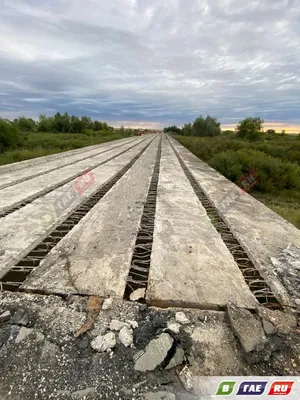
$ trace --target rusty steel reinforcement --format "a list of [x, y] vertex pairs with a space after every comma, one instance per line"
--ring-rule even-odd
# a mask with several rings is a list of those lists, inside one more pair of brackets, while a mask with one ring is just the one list
[[31, 272], [40, 265], [41, 262], [46, 256], [73, 228], [103, 197], [124, 175], [134, 164], [146, 150], [148, 148], [155, 138], [153, 138], [144, 148], [111, 179], [103, 185], [99, 190], [73, 211], [71, 215], [54, 230], [39, 244], [5, 274], [0, 281], [0, 290], [18, 291], [19, 288]]
[[241, 245], [235, 237], [217, 210], [212, 203], [207, 197], [194, 177], [174, 147], [170, 140], [169, 141], [171, 146], [179, 162], [195, 193], [205, 209], [209, 218], [236, 262], [243, 275], [245, 282], [260, 304], [273, 309], [280, 309], [282, 308], [278, 300], [275, 295], [261, 276], [259, 272], [254, 265]]
[[143, 211], [142, 217], [133, 252], [129, 273], [127, 280], [124, 296], [125, 299], [129, 299], [130, 294], [137, 289], [142, 288], [146, 289], [147, 285], [151, 259], [151, 255], [153, 239], [155, 217], [157, 190], [160, 169], [161, 149], [162, 138], [160, 139], [158, 150], [152, 176], [148, 191], [147, 198]]
[[[0, 213], [0, 219], [22, 208], [31, 203], [38, 198], [47, 194], [61, 187], [72, 180], [77, 178], [83, 174], [86, 170], [86, 168], [71, 177], [59, 182], [51, 187], [44, 190], [24, 201], [7, 209], [3, 212]], [[94, 164], [89, 167], [89, 169], [94, 169], [99, 167], [114, 159], [130, 150], [147, 139], [142, 140], [137, 142], [137, 143], [114, 156], [113, 156], [106, 160], [99, 163]], [[126, 145], [122, 143], [122, 145], [115, 147], [111, 150]], [[101, 152], [95, 156], [104, 153], [110, 150], [108, 150]], [[89, 158], [96, 157], [93, 156]], [[46, 172], [51, 172], [50, 170]], [[32, 176], [32, 178], [36, 176]]]

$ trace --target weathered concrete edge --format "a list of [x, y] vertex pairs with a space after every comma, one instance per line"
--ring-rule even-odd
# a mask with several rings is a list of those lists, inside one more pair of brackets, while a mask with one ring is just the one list
[[[282, 305], [294, 307], [296, 306], [294, 299], [289, 294], [286, 289], [280, 281], [274, 271], [270, 257], [267, 263], [265, 260], [260, 260], [255, 257], [252, 252], [243, 236], [238, 232], [232, 222], [227, 218], [226, 214], [219, 210], [209, 192], [201, 184], [198, 179], [193, 173], [193, 169], [185, 159], [185, 154], [187, 154], [197, 162], [203, 165], [208, 169], [212, 171], [215, 175], [220, 177], [220, 179], [227, 181], [228, 185], [232, 185], [235, 190], [240, 189], [239, 187], [200, 159], [182, 145], [174, 138], [168, 135], [169, 138], [177, 151], [179, 150], [179, 155], [186, 164], [190, 172], [210, 201], [218, 211], [220, 215], [224, 220], [234, 236], [241, 245], [254, 265], [268, 285], [275, 293]], [[247, 193], [244, 195], [251, 197], [252, 201], [259, 203], [264, 208], [275, 215], [279, 222], [281, 219], [283, 223], [289, 225], [296, 230], [297, 228], [265, 205]]]

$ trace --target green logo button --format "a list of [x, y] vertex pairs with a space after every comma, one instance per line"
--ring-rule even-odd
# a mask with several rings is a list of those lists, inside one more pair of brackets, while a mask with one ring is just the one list
[[221, 383], [216, 394], [217, 395], [228, 395], [232, 394], [234, 387], [236, 383], [237, 382], [232, 381], [230, 382], [226, 382], [226, 381]]

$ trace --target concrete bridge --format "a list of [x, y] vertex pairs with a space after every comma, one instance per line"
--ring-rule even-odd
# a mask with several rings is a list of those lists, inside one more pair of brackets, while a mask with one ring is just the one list
[[255, 308], [257, 302], [268, 304], [273, 307], [296, 306], [299, 301], [299, 261], [300, 231], [198, 159], [172, 138], [161, 134], [120, 140], [115, 142], [18, 163], [0, 168], [0, 283], [3, 289], [27, 291], [41, 293], [95, 295], [102, 297], [127, 298], [138, 289], [149, 305], [190, 307], [215, 310], [223, 309], [230, 300], [247, 309]]

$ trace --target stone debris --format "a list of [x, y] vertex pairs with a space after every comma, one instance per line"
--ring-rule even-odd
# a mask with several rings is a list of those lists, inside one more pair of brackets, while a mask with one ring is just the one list
[[227, 305], [227, 313], [231, 327], [234, 333], [238, 338], [240, 342], [241, 346], [245, 353], [258, 352], [262, 351], [267, 341], [261, 322], [253, 315], [249, 311], [245, 309], [239, 308], [232, 304]]
[[161, 391], [157, 392], [148, 392], [143, 395], [144, 399], [147, 400], [176, 400], [176, 398], [175, 394], [168, 392], [164, 391]]
[[106, 334], [102, 336], [102, 335], [97, 336], [91, 343], [91, 347], [95, 350], [101, 352], [109, 351], [110, 350], [116, 346], [116, 338], [114, 333], [112, 332], [110, 332]]
[[131, 346], [133, 343], [133, 333], [131, 329], [130, 329], [126, 326], [125, 326], [120, 330], [119, 335], [119, 339], [124, 346], [127, 347]]
[[270, 327], [271, 323], [274, 328], [275, 332], [272, 333], [277, 333], [288, 335], [297, 325], [297, 319], [294, 315], [288, 314], [278, 310], [272, 310], [262, 307], [258, 307], [257, 311], [262, 320], [264, 326]]
[[162, 333], [158, 338], [151, 340], [149, 344], [146, 347], [144, 351], [138, 353], [137, 357], [138, 357], [135, 363], [134, 369], [138, 371], [152, 371], [162, 364], [162, 362], [166, 359], [168, 352], [171, 348], [174, 341], [172, 337], [167, 333]]
[[9, 320], [11, 316], [10, 310], [9, 312], [8, 310], [4, 312], [0, 315], [0, 322], [4, 322]]
[[183, 386], [187, 391], [191, 391], [193, 388], [193, 383], [191, 371], [189, 370], [188, 366], [185, 366], [178, 375], [179, 378]]
[[109, 326], [110, 330], [116, 331], [120, 331], [123, 327], [130, 327], [130, 325], [122, 321], [117, 320], [113, 320], [111, 321]]
[[144, 288], [140, 288], [134, 291], [130, 294], [129, 299], [132, 301], [137, 301], [141, 299], [144, 299], [145, 297], [146, 289]]
[[185, 354], [184, 350], [180, 347], [177, 347], [174, 355], [169, 363], [166, 367], [165, 369], [171, 369], [180, 365], [183, 363]]
[[129, 320], [124, 321], [134, 329], [138, 328], [138, 323], [137, 321]]
[[26, 326], [30, 325], [30, 322], [28, 314], [23, 310], [20, 310], [16, 311], [11, 319], [11, 324], [18, 325]]
[[183, 312], [177, 312], [175, 315], [175, 320], [180, 324], [185, 325], [190, 323], [190, 321]]
[[272, 335], [276, 334], [277, 330], [273, 324], [267, 320], [266, 319], [262, 319], [262, 323], [263, 327], [264, 330], [267, 335]]
[[108, 310], [112, 307], [113, 303], [113, 298], [109, 298], [105, 299], [102, 306], [102, 310]]
[[16, 343], [19, 343], [27, 338], [33, 331], [33, 329], [25, 328], [27, 327], [22, 327], [19, 332], [18, 335], [15, 340]]
[[181, 325], [177, 323], [171, 323], [167, 325], [167, 329], [177, 334], [179, 333]]

